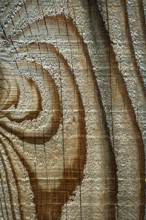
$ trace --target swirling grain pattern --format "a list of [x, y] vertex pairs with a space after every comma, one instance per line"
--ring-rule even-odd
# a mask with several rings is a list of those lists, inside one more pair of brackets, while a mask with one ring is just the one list
[[146, 104], [146, 97], [145, 92], [146, 82], [145, 78], [146, 64], [145, 60], [146, 48], [145, 5], [144, 1], [97, 0], [57, 0], [53, 1], [33, 0], [0, 0], [0, 133], [0, 219], [7, 220], [43, 220], [88, 220], [121, 219], [137, 220], [145, 219], [145, 150], [146, 138], [145, 134], [146, 122], [145, 118]]

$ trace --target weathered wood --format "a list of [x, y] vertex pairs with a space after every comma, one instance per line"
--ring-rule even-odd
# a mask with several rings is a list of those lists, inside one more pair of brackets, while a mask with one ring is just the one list
[[73, 0], [50, 0], [46, 1], [40, 0], [0, 0], [0, 127], [0, 219], [9, 220], [29, 219], [60, 220], [90, 220], [119, 219], [140, 220], [145, 219], [144, 211], [145, 199], [145, 183], [146, 107], [146, 94], [145, 90], [146, 84], [145, 76], [146, 66], [146, 36], [145, 19], [146, 5], [144, 1], [132, 0], [123, 1], [119, 0]]

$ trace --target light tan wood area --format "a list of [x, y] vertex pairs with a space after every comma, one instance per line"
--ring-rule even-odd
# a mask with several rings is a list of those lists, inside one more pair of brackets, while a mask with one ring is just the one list
[[146, 4], [144, 0], [89, 0], [0, 0], [0, 220], [117, 220], [145, 220], [145, 157], [146, 135], [146, 35]]

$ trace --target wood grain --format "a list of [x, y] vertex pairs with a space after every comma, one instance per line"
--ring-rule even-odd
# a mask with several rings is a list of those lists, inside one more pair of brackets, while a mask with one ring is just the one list
[[145, 167], [146, 113], [145, 72], [146, 68], [145, 59], [146, 50], [145, 3], [141, 0], [128, 1], [116, 0], [111, 1], [103, 0], [73, 0], [65, 1], [61, 0], [49, 1], [37, 0], [0, 0], [0, 219], [7, 220], [23, 220], [32, 219], [37, 220], [102, 220], [106, 219], [135, 220], [145, 220]]

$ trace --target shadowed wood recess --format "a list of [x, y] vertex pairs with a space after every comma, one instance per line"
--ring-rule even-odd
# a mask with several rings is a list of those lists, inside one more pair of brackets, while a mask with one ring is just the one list
[[142, 220], [146, 219], [145, 208], [145, 160], [146, 136], [146, 0], [0, 0], [0, 220]]

